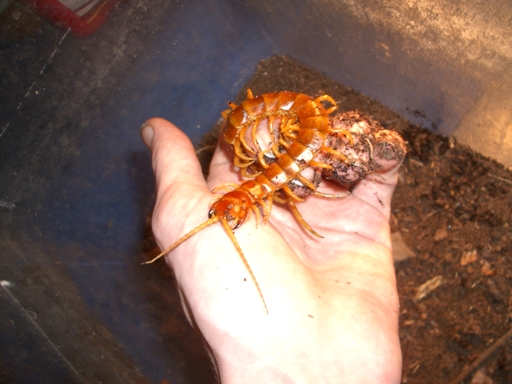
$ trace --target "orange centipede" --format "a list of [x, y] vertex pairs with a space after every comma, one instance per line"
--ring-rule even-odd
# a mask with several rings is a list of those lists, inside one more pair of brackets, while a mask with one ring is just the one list
[[[223, 138], [234, 156], [234, 165], [240, 168], [242, 178], [253, 178], [264, 172], [274, 175], [280, 179], [274, 183], [279, 186], [275, 189], [284, 192], [285, 198], [281, 199], [273, 192], [276, 200], [287, 205], [301, 225], [314, 235], [320, 237], [303, 219], [294, 204], [294, 200], [303, 201], [293, 191], [291, 187], [294, 183], [309, 188], [309, 193], [326, 197], [339, 197], [318, 192], [314, 184], [300, 173], [307, 167], [332, 168], [327, 164], [313, 160], [319, 151], [333, 155], [346, 162], [348, 158], [325, 144], [326, 137], [333, 133], [343, 133], [352, 141], [351, 134], [346, 130], [332, 128], [328, 116], [337, 109], [337, 104], [330, 96], [324, 95], [315, 99], [303, 93], [286, 92], [268, 93], [255, 97], [250, 89], [247, 89], [247, 99], [238, 106], [229, 102], [231, 109], [221, 113], [226, 120], [223, 131]], [[259, 124], [267, 119], [267, 125], [262, 129], [263, 133], [259, 131]], [[322, 102], [330, 103], [330, 107], [326, 109]], [[277, 121], [277, 127], [273, 124]]]
[[[254, 283], [268, 314], [268, 309], [261, 289], [232, 230], [239, 227], [254, 213], [257, 221], [267, 222], [270, 216], [273, 201], [286, 204], [300, 224], [313, 235], [320, 237], [302, 217], [294, 202], [303, 200], [290, 187], [291, 183], [298, 183], [308, 188], [311, 194], [331, 198], [344, 197], [348, 194], [336, 195], [326, 194], [316, 190], [315, 185], [300, 173], [305, 169], [312, 167], [328, 169], [332, 166], [314, 160], [319, 150], [328, 153], [346, 161], [346, 156], [324, 145], [327, 135], [334, 133], [342, 133], [351, 138], [349, 131], [332, 128], [328, 116], [337, 109], [337, 104], [330, 96], [324, 95], [314, 99], [306, 94], [289, 92], [268, 93], [255, 97], [249, 88], [246, 100], [239, 105], [229, 103], [230, 109], [222, 113], [226, 121], [223, 130], [223, 139], [232, 151], [234, 156], [234, 165], [240, 168], [242, 177], [251, 179], [239, 184], [224, 184], [215, 188], [214, 193], [223, 189], [232, 189], [223, 195], [215, 197], [210, 207], [207, 220], [186, 234], [154, 258], [144, 264], [152, 263], [203, 229], [216, 223], [220, 222], [238, 252]], [[266, 122], [266, 129], [260, 130], [260, 124]], [[323, 103], [330, 103], [330, 108], [324, 107]], [[260, 136], [264, 137], [263, 143]]]

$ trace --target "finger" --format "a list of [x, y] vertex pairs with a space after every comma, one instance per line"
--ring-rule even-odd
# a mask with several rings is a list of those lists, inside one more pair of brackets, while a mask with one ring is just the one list
[[333, 169], [323, 171], [323, 176], [332, 179], [341, 184], [356, 185], [353, 189], [353, 196], [369, 204], [387, 217], [389, 217], [391, 199], [397, 180], [398, 169], [405, 156], [406, 150], [405, 143], [399, 134], [393, 131], [387, 130], [377, 121], [357, 111], [352, 111], [336, 115], [331, 121], [332, 127], [337, 130], [337, 134], [327, 136], [326, 146], [337, 151], [345, 156], [349, 163], [336, 159], [332, 165]]
[[397, 180], [397, 169], [383, 174], [372, 174], [357, 184], [351, 194], [370, 205], [375, 209], [381, 212], [389, 220], [390, 209], [393, 192], [395, 188]]
[[234, 167], [234, 155], [229, 148], [228, 144], [224, 142], [222, 135], [221, 135], [209, 168], [208, 185], [210, 188], [214, 188], [226, 183], [233, 183], [240, 184], [244, 181], [240, 174], [240, 170]]
[[141, 129], [141, 135], [152, 154], [152, 163], [157, 185], [158, 192], [167, 190], [171, 186], [177, 184], [205, 185], [200, 166], [197, 160], [193, 146], [187, 136], [173, 124], [166, 120], [158, 118], [154, 118], [147, 121]]
[[373, 167], [375, 171], [362, 180], [353, 191], [354, 195], [365, 201], [383, 213], [388, 220], [389, 218], [392, 195], [398, 180], [398, 171], [405, 157], [406, 151], [405, 143], [400, 135], [393, 131], [383, 130], [376, 134], [376, 138], [373, 144], [372, 158], [374, 163]]
[[158, 244], [162, 250], [166, 248], [191, 228], [197, 225], [194, 214], [206, 211], [212, 195], [207, 188], [204, 178], [192, 144], [186, 135], [170, 122], [157, 118], [147, 120], [141, 130], [142, 139], [152, 152], [152, 163], [156, 179], [157, 189], [157, 196], [152, 221], [152, 227]]
[[[157, 200], [153, 218], [153, 230], [160, 248], [164, 250], [180, 238], [186, 238], [166, 259], [173, 269], [182, 293], [193, 308], [201, 307], [202, 312], [217, 307], [225, 311], [216, 310], [223, 315], [236, 303], [237, 312], [244, 314], [252, 311], [260, 315], [265, 314], [263, 303], [258, 291], [260, 278], [256, 280], [255, 273], [265, 282], [264, 271], [269, 261], [260, 256], [259, 246], [263, 243], [272, 243], [272, 248], [287, 248], [287, 244], [282, 240], [276, 244], [272, 231], [260, 231], [256, 234], [255, 220], [250, 221], [237, 230], [235, 239], [240, 246], [244, 255], [239, 252], [220, 224], [212, 225], [196, 231], [201, 223], [207, 223], [208, 205], [212, 198], [211, 194], [207, 189], [192, 145], [186, 136], [170, 122], [160, 119], [151, 119], [142, 127], [141, 136], [151, 150], [153, 166], [157, 182]], [[231, 167], [231, 162], [225, 154], [217, 151], [217, 165], [227, 164]], [[265, 258], [271, 258], [271, 253], [266, 253]], [[253, 279], [255, 284], [246, 284]], [[228, 290], [218, 287], [233, 287]]]
[[225, 142], [223, 132], [223, 128], [221, 128], [218, 138], [217, 143], [216, 150], [212, 159], [211, 164], [212, 166], [221, 165], [227, 163], [231, 163], [233, 158], [233, 153], [229, 149], [229, 145]]

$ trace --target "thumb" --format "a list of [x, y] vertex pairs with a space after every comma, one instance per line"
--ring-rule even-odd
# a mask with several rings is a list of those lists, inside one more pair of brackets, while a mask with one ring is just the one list
[[171, 122], [160, 118], [152, 118], [142, 125], [141, 132], [141, 137], [152, 153], [152, 164], [156, 180], [158, 192], [166, 192], [173, 184], [180, 184], [205, 185], [201, 170], [192, 144], [187, 136]]
[[166, 120], [159, 118], [152, 118], [141, 127], [141, 137], [152, 153], [152, 165], [156, 180], [157, 193], [152, 225], [154, 234], [161, 249], [165, 248], [170, 244], [170, 240], [177, 238], [181, 232], [181, 228], [186, 222], [185, 218], [190, 218], [190, 212], [197, 212], [197, 205], [206, 206], [201, 212], [205, 212], [211, 199], [211, 195], [202, 174], [201, 167], [197, 158], [192, 144], [188, 137], [173, 124]]

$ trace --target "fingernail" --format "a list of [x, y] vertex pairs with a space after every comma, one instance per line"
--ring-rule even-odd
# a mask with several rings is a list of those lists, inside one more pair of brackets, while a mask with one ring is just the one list
[[148, 123], [144, 123], [141, 128], [140, 133], [142, 140], [149, 149], [150, 147], [154, 136], [154, 132], [153, 127], [151, 127]]

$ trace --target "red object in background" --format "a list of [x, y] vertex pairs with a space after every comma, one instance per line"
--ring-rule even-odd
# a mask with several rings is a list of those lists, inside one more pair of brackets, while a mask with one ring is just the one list
[[112, 9], [115, 5], [124, 0], [20, 0], [42, 16], [50, 20], [56, 24], [66, 29], [70, 28], [76, 35], [83, 36], [88, 35], [96, 31], [105, 20]]

